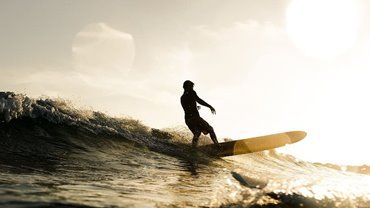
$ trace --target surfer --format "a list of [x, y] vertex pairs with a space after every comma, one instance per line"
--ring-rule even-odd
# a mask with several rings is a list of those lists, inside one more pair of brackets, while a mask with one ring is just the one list
[[198, 103], [209, 108], [213, 114], [217, 114], [216, 113], [215, 109], [210, 105], [198, 97], [197, 93], [193, 89], [194, 83], [187, 79], [183, 84], [184, 92], [181, 98], [181, 104], [184, 110], [185, 114], [185, 122], [186, 124], [193, 134], [192, 146], [195, 147], [197, 146], [198, 140], [201, 133], [205, 134], [205, 135], [209, 133], [212, 140], [215, 144], [219, 146], [216, 135], [212, 126], [209, 125], [204, 119], [200, 117], [198, 110], [201, 107], [195, 103]]

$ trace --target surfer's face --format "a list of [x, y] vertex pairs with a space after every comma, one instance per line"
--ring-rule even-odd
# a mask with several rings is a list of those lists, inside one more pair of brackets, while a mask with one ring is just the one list
[[189, 85], [184, 89], [187, 91], [192, 91], [193, 90], [194, 84], [190, 85]]

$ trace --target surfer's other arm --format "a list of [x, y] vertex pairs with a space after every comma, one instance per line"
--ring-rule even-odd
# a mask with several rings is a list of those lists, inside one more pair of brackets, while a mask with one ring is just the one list
[[212, 113], [215, 114], [216, 114], [216, 110], [210, 105], [206, 102], [200, 98], [199, 98], [197, 94], [195, 92], [196, 102], [197, 102], [202, 105], [207, 107], [210, 108]]

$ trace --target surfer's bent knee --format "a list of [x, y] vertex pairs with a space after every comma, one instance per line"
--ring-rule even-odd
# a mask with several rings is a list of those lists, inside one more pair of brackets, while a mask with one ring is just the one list
[[199, 131], [195, 131], [197, 132], [193, 132], [193, 140], [196, 139], [198, 139], [201, 134], [201, 132]]
[[192, 146], [195, 147], [197, 146], [198, 140], [200, 136], [201, 132], [196, 131], [198, 132], [193, 132]]

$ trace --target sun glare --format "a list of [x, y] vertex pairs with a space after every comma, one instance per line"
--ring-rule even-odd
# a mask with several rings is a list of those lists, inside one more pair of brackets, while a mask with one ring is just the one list
[[333, 58], [343, 53], [352, 47], [357, 39], [359, 24], [359, 13], [355, 3], [351, 0], [293, 0], [286, 10], [286, 29], [290, 37], [296, 46], [309, 56], [321, 58]]

